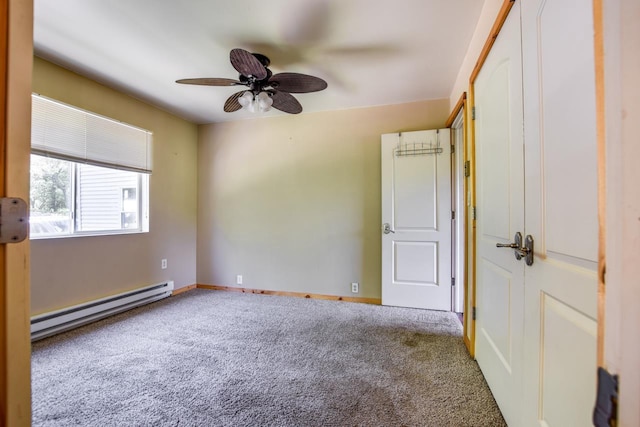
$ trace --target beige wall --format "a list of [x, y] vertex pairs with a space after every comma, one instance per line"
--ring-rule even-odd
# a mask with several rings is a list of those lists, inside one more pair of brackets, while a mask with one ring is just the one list
[[[195, 283], [196, 251], [197, 126], [172, 115], [38, 58], [34, 59], [33, 92], [150, 130], [154, 135], [153, 173], [150, 179], [150, 233], [130, 235], [31, 240], [32, 315], [167, 280], [174, 280], [176, 288]], [[161, 258], [168, 258], [168, 268], [164, 271], [160, 267]]]
[[463, 62], [459, 70], [457, 78], [450, 96], [449, 105], [450, 110], [453, 109], [463, 92], [468, 91], [469, 87], [469, 79], [492, 27], [499, 12], [504, 0], [485, 0], [478, 21]]
[[[236, 286], [236, 275], [243, 275], [243, 287], [262, 289], [377, 298], [381, 296], [380, 134], [443, 127], [448, 114], [448, 98], [409, 104], [265, 118], [200, 126], [198, 158], [198, 283]], [[350, 292], [350, 282], [360, 282], [361, 290], [356, 296]]]

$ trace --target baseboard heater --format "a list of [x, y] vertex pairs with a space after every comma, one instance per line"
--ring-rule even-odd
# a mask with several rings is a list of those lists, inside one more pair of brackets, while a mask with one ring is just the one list
[[174, 288], [173, 280], [149, 286], [66, 308], [31, 317], [31, 340], [34, 341], [62, 332], [84, 325], [127, 310], [165, 298], [171, 295]]

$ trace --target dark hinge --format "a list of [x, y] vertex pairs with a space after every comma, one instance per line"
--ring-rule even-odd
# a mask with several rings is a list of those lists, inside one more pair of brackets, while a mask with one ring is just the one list
[[593, 414], [593, 424], [597, 427], [617, 426], [617, 418], [618, 386], [619, 379], [617, 375], [612, 375], [602, 367], [598, 367], [597, 395], [596, 402]]
[[451, 286], [454, 287], [455, 285], [455, 278], [451, 278]]
[[455, 152], [455, 145], [453, 144], [451, 144], [451, 154], [454, 154]]
[[470, 161], [466, 160], [464, 164], [464, 175], [465, 177], [469, 177], [470, 175]]
[[472, 208], [472, 219], [475, 220], [477, 219], [477, 211], [475, 206], [473, 207]]
[[454, 220], [455, 220], [455, 211], [452, 211], [451, 214], [451, 219]]
[[472, 320], [476, 320], [477, 316], [476, 318], [476, 307], [473, 307], [472, 310]]
[[476, 118], [476, 108], [474, 105], [472, 108], [472, 120], [475, 120]]

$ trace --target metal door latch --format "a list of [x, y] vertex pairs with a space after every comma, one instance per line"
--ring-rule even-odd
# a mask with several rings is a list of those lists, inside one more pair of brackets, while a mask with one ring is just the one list
[[384, 234], [395, 233], [395, 231], [391, 229], [391, 227], [389, 223], [384, 223], [383, 226], [383, 230]]
[[520, 260], [521, 258], [518, 253], [517, 250], [521, 248], [522, 244], [522, 235], [520, 232], [516, 232], [514, 236], [514, 243], [503, 244], [501, 243], [496, 243], [496, 247], [501, 248], [508, 248], [515, 249], [516, 251], [516, 259]]
[[524, 243], [524, 247], [521, 248], [526, 265], [529, 266], [533, 265], [534, 261], [534, 241], [532, 235], [526, 235]]
[[21, 242], [27, 238], [29, 223], [29, 219], [27, 205], [25, 201], [19, 198], [0, 198], [0, 244], [9, 243], [16, 243]]
[[527, 235], [524, 241], [524, 245], [523, 247], [522, 234], [518, 231], [514, 236], [514, 243], [503, 244], [501, 243], [496, 243], [496, 247], [501, 248], [509, 248], [514, 249], [514, 255], [517, 260], [525, 259], [526, 265], [531, 266], [534, 261], [534, 244], [533, 239], [531, 235]]

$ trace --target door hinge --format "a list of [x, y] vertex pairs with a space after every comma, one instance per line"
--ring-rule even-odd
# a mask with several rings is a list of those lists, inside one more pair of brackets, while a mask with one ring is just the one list
[[451, 286], [454, 287], [455, 287], [455, 277], [452, 277], [451, 280]]
[[452, 211], [451, 214], [451, 219], [454, 220], [455, 220], [455, 211]]
[[476, 307], [473, 307], [472, 310], [472, 320], [476, 320], [477, 319], [476, 312]]
[[468, 159], [464, 164], [464, 175], [465, 177], [469, 177], [470, 175], [470, 162]]
[[473, 207], [472, 208], [472, 219], [475, 220], [477, 219], [477, 211], [475, 206]]
[[474, 105], [471, 110], [472, 120], [475, 120], [476, 118], [476, 108]]
[[593, 414], [593, 424], [597, 427], [605, 427], [617, 425], [618, 386], [619, 382], [618, 375], [612, 375], [605, 368], [598, 367], [597, 393], [596, 402]]
[[451, 144], [451, 154], [454, 154], [455, 152], [455, 145], [453, 144]]
[[4, 197], [6, 198], [0, 198], [0, 244], [11, 243], [19, 243], [26, 239], [29, 227], [29, 219], [27, 203], [23, 200], [19, 198]]

